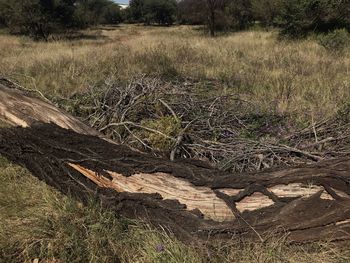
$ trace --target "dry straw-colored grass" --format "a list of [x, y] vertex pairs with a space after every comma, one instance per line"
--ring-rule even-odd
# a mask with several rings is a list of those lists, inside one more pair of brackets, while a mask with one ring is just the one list
[[[167, 28], [132, 26], [121, 26], [115, 28], [107, 27], [85, 31], [85, 36], [72, 40], [58, 39], [47, 42], [35, 42], [24, 37], [0, 34], [0, 74], [13, 79], [29, 89], [39, 89], [49, 96], [69, 96], [107, 79], [126, 82], [137, 74], [153, 74], [170, 81], [189, 79], [204, 82], [209, 79], [222, 87], [222, 93], [235, 93], [269, 112], [291, 115], [304, 120], [322, 118], [334, 114], [350, 97], [350, 53], [346, 52], [341, 56], [332, 55], [311, 39], [293, 42], [282, 42], [277, 39], [277, 33], [256, 31], [229, 34], [212, 39], [204, 36], [197, 28], [183, 26]], [[28, 172], [0, 158], [0, 262], [29, 262], [36, 258], [53, 262], [116, 262], [117, 258], [124, 262], [287, 262], [295, 263], [310, 262], [350, 262], [350, 252], [348, 248], [325, 243], [302, 246], [290, 245], [283, 240], [273, 240], [265, 244], [256, 244], [234, 241], [216, 245], [206, 249], [191, 248], [177, 241], [170, 236], [133, 223], [116, 220], [112, 213], [102, 211], [96, 203], [86, 207], [62, 195], [30, 176]]]
[[188, 78], [199, 80], [215, 79], [222, 87], [223, 92], [236, 92], [265, 110], [285, 114], [293, 114], [299, 118], [318, 118], [331, 115], [350, 98], [350, 51], [337, 56], [328, 52], [313, 39], [294, 41], [278, 41], [277, 32], [252, 31], [229, 34], [212, 39], [207, 37], [197, 28], [182, 26], [168, 28], [133, 26], [121, 26], [116, 28], [104, 27], [84, 32], [84, 36], [74, 40], [60, 39], [49, 42], [35, 42], [23, 37], [0, 35], [0, 74], [11, 77], [27, 87], [36, 88], [50, 94], [65, 96], [107, 79], [126, 81], [136, 75], [143, 73], [157, 75], [170, 80]]

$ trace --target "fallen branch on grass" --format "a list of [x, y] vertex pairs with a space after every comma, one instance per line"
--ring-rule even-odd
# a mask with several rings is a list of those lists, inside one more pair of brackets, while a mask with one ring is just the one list
[[214, 169], [204, 162], [193, 160], [175, 160], [174, 162], [135, 151], [125, 146], [109, 142], [103, 136], [73, 117], [49, 104], [18, 90], [9, 88], [0, 84], [0, 120], [5, 121], [13, 127], [0, 129], [0, 153], [11, 161], [24, 166], [35, 176], [57, 189], [82, 201], [86, 201], [92, 195], [97, 197], [105, 208], [114, 210], [117, 215], [129, 218], [146, 220], [156, 227], [161, 226], [171, 231], [178, 237], [188, 241], [199, 238], [217, 238], [221, 239], [244, 236], [264, 241], [265, 233], [287, 234], [290, 241], [305, 242], [320, 240], [341, 240], [350, 239], [350, 158], [321, 162], [315, 165], [281, 170], [273, 170], [252, 174], [232, 174]]

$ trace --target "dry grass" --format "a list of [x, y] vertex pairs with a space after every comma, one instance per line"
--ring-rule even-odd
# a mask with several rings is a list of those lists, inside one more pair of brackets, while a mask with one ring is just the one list
[[97, 203], [92, 201], [90, 205], [84, 206], [68, 197], [62, 195], [30, 175], [27, 170], [11, 164], [0, 157], [0, 175], [2, 183], [0, 189], [0, 262], [31, 262], [35, 259], [48, 260], [44, 262], [92, 262], [185, 262], [198, 262], [199, 255], [196, 251], [165, 234], [137, 224], [116, 218], [113, 212], [103, 211]]
[[133, 26], [123, 26], [114, 28], [107, 27], [86, 31], [83, 37], [72, 40], [56, 40], [48, 43], [36, 42], [21, 37], [0, 35], [0, 74], [13, 78], [29, 88], [37, 88], [49, 94], [65, 96], [107, 79], [126, 81], [136, 75], [143, 73], [157, 75], [170, 80], [191, 78], [198, 80], [216, 80], [224, 91], [235, 92], [269, 112], [276, 112], [282, 114], [292, 114], [302, 119], [318, 118], [331, 115], [345, 102], [350, 99], [350, 53], [348, 52], [341, 56], [335, 56], [329, 53], [312, 39], [294, 42], [278, 42], [276, 32], [263, 32], [257, 31], [236, 33], [211, 39], [204, 36], [199, 29], [183, 26], [168, 28]]
[[331, 244], [323, 243], [301, 246], [287, 244], [284, 239], [276, 239], [264, 244], [253, 244], [246, 241], [231, 241], [219, 244], [211, 244], [200, 249], [183, 244], [163, 232], [158, 232], [136, 223], [123, 220], [117, 220], [112, 212], [102, 211], [98, 204], [92, 201], [90, 206], [84, 206], [68, 197], [62, 195], [30, 175], [28, 171], [12, 164], [0, 157], [0, 175], [1, 179], [0, 192], [0, 262], [31, 262], [35, 259], [40, 259], [40, 262], [131, 262], [163, 263], [238, 262], [246, 263], [255, 262], [277, 262], [304, 263], [313, 262], [317, 263], [350, 262], [350, 252], [347, 246], [342, 247]]
[[[350, 97], [350, 52], [337, 56], [330, 54], [312, 39], [295, 42], [278, 42], [276, 32], [261, 32], [257, 31], [237, 33], [211, 39], [204, 36], [199, 29], [184, 26], [168, 28], [132, 26], [122, 26], [114, 28], [108, 27], [90, 30], [73, 40], [57, 39], [47, 43], [33, 41], [23, 37], [0, 34], [0, 74], [18, 81], [22, 85], [31, 89], [39, 89], [49, 96], [66, 97], [107, 80], [126, 82], [137, 74], [149, 74], [158, 76], [166, 80], [183, 82], [191, 78], [204, 85], [209, 79], [220, 87], [222, 94], [235, 93], [267, 112], [293, 116], [297, 119], [309, 121], [333, 115]], [[170, 262], [289, 262], [293, 263], [312, 262], [350, 262], [350, 251], [347, 246], [341, 247], [325, 243], [299, 246], [287, 244], [285, 240], [273, 240], [266, 244], [253, 244], [242, 241], [234, 241], [209, 246], [203, 249], [189, 247], [165, 234], [134, 223], [116, 219], [112, 213], [102, 211], [98, 204], [94, 203], [86, 207], [69, 198], [62, 195], [30, 176], [29, 172], [0, 158], [0, 262], [29, 262], [36, 258], [53, 262], [119, 262]], [[202, 90], [210, 93], [209, 87]]]

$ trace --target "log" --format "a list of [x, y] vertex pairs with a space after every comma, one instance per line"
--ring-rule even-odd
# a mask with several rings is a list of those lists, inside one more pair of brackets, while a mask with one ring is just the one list
[[139, 152], [124, 145], [119, 145], [106, 139], [99, 133], [67, 113], [27, 92], [0, 84], [0, 120], [7, 123], [10, 127], [0, 128], [0, 154], [17, 164], [24, 166], [36, 177], [62, 192], [86, 203], [92, 196], [98, 199], [103, 207], [115, 211], [116, 216], [132, 219], [145, 220], [154, 226], [165, 228], [184, 241], [205, 240], [209, 237], [221, 239], [247, 237], [263, 241], [271, 235], [285, 235], [292, 242], [307, 242], [323, 240], [334, 241], [350, 239], [350, 158], [320, 162], [314, 165], [244, 174], [232, 174], [220, 171], [201, 161], [184, 159], [172, 161], [155, 157]]

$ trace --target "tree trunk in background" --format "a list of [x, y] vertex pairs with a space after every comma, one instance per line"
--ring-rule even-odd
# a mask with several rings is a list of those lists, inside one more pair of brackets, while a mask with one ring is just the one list
[[213, 37], [215, 36], [215, 11], [213, 8], [211, 11], [210, 9], [209, 25], [210, 32], [210, 36]]
[[243, 236], [263, 240], [272, 233], [276, 235], [287, 235], [290, 241], [305, 242], [321, 240], [343, 240], [350, 239], [350, 158], [325, 162], [316, 165], [280, 170], [273, 170], [251, 174], [230, 174], [215, 169], [203, 162], [194, 160], [179, 160], [173, 162], [141, 153], [128, 147], [111, 142], [97, 132], [63, 111], [25, 92], [0, 84], [0, 120], [12, 127], [0, 128], [0, 153], [11, 161], [25, 167], [35, 176], [64, 193], [70, 195], [83, 202], [94, 196], [99, 199], [105, 208], [114, 210], [117, 215], [132, 219], [140, 219], [145, 220], [155, 226], [161, 226], [171, 231], [180, 239], [188, 241], [199, 238], [207, 239], [209, 237], [222, 239]]
[[213, 37], [215, 36], [215, 22], [216, 24], [215, 17], [215, 13], [217, 6], [217, 4], [218, 0], [206, 0], [206, 3], [208, 15], [208, 23], [210, 36]]

